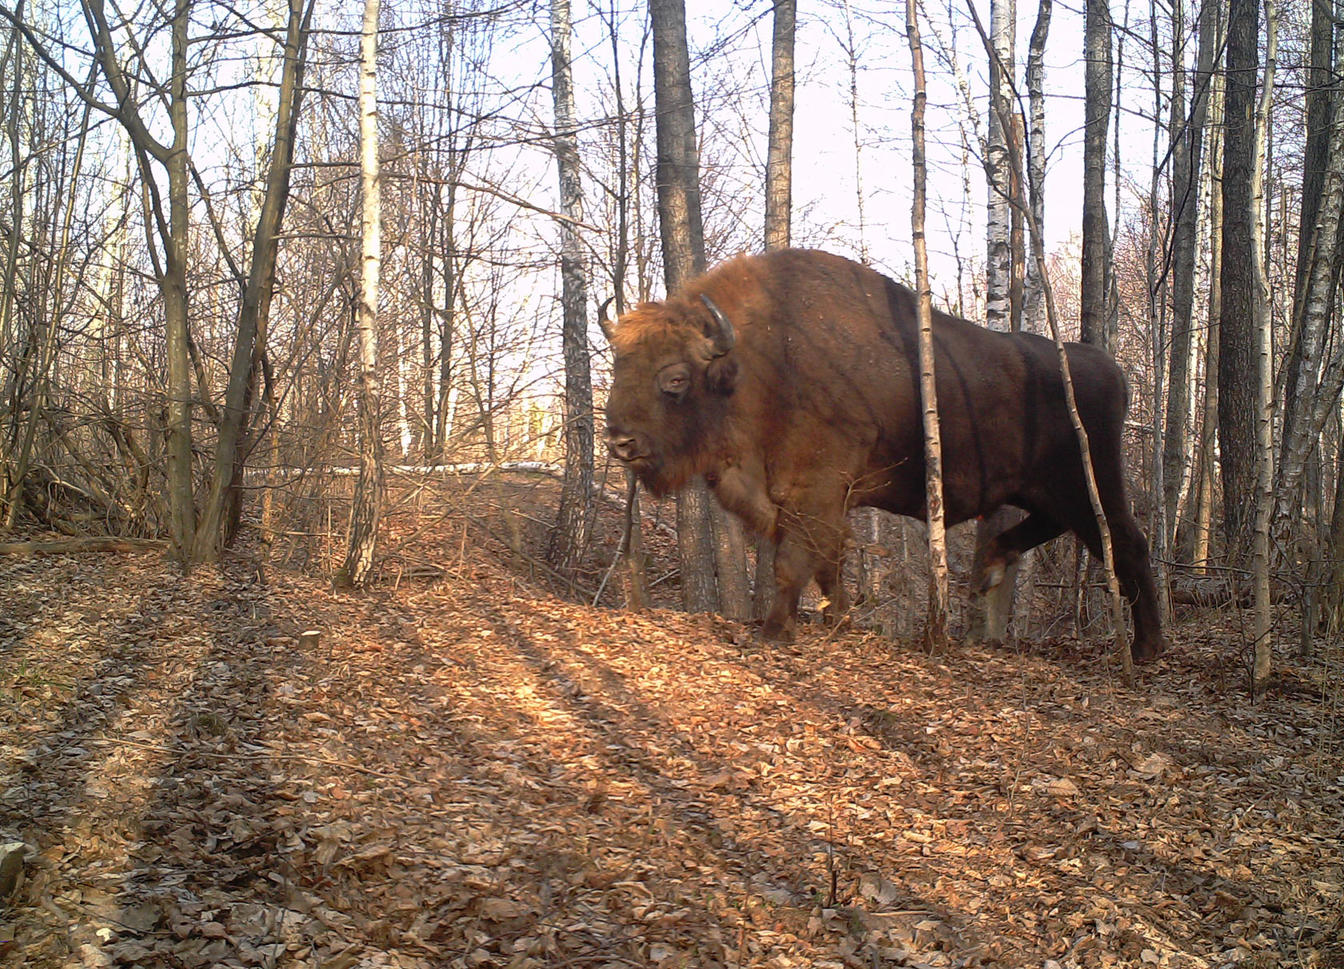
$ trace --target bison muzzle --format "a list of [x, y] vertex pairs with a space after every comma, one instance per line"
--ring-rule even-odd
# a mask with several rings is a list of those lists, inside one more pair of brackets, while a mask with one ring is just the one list
[[[922, 520], [926, 513], [915, 301], [910, 290], [855, 262], [820, 251], [788, 250], [735, 258], [692, 282], [666, 301], [641, 304], [609, 328], [615, 366], [607, 410], [607, 447], [657, 496], [674, 492], [703, 474], [721, 504], [776, 544], [776, 599], [762, 630], [767, 638], [788, 640], [794, 635], [800, 592], [814, 578], [825, 596], [828, 622], [843, 617], [849, 606], [841, 578], [848, 508], [871, 506]], [[949, 526], [1012, 504], [1028, 512], [1026, 519], [991, 540], [979, 580], [991, 586], [1023, 552], [1071, 530], [1098, 556], [1101, 541], [1086, 489], [1079, 447], [1068, 412], [1055, 344], [1036, 335], [997, 333], [935, 310], [933, 324], [947, 522]], [[1134, 657], [1151, 660], [1165, 649], [1146, 539], [1129, 510], [1120, 440], [1128, 397], [1123, 375], [1109, 355], [1089, 345], [1067, 345], [1079, 414], [1087, 431], [1100, 497], [1112, 532], [1118, 578], [1134, 613]]]

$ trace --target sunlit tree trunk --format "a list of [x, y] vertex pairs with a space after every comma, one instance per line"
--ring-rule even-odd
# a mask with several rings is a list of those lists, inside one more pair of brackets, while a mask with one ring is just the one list
[[1219, 332], [1222, 305], [1221, 288], [1223, 197], [1221, 186], [1222, 154], [1223, 80], [1220, 74], [1212, 78], [1210, 98], [1209, 165], [1209, 244], [1210, 260], [1207, 320], [1204, 349], [1204, 383], [1197, 462], [1192, 561], [1195, 565], [1209, 569], [1214, 535], [1214, 514], [1216, 482], [1216, 439], [1218, 426]]
[[359, 84], [360, 154], [362, 210], [362, 245], [359, 314], [359, 374], [358, 427], [360, 466], [351, 509], [348, 552], [335, 580], [342, 585], [364, 585], [372, 575], [385, 492], [380, 392], [377, 370], [377, 327], [381, 262], [381, 192], [379, 157], [377, 71], [379, 0], [366, 0], [362, 27]]
[[195, 561], [215, 560], [231, 538], [242, 493], [244, 457], [241, 446], [248, 432], [260, 362], [265, 346], [271, 298], [274, 290], [279, 238], [288, 196], [312, 6], [301, 0], [289, 0], [289, 6], [273, 142], [261, 209], [253, 232], [251, 256], [237, 323], [237, 331], [211, 483], [197, 531], [194, 555]]
[[919, 333], [918, 351], [926, 469], [925, 477], [929, 556], [930, 560], [928, 611], [925, 633], [926, 643], [932, 651], [945, 648], [947, 637], [949, 582], [944, 516], [941, 441], [938, 411], [931, 299], [925, 226], [927, 167], [925, 152], [925, 112], [927, 93], [922, 49], [918, 25], [916, 0], [906, 0], [906, 23], [914, 80], [912, 116], [913, 167], [914, 171], [912, 222]]
[[570, 221], [559, 222], [563, 320], [561, 341], [565, 372], [564, 426], [565, 462], [559, 509], [548, 552], [549, 561], [562, 575], [571, 576], [587, 544], [591, 518], [594, 422], [587, 339], [587, 271], [584, 249], [577, 225], [585, 215], [577, 145], [577, 127], [570, 56], [570, 0], [551, 0], [552, 89], [555, 121], [554, 150], [557, 164], [561, 211]]
[[[653, 31], [654, 69], [657, 128], [657, 190], [667, 292], [672, 293], [706, 269], [700, 201], [699, 167], [683, 0], [652, 0], [649, 7]], [[702, 478], [698, 478], [678, 495], [677, 514], [683, 605], [690, 612], [716, 612], [719, 605], [714, 570], [714, 539], [709, 518], [713, 512], [710, 493]]]
[[[764, 243], [767, 250], [787, 248], [790, 244], [791, 224], [793, 119], [794, 115], [794, 56], [796, 29], [796, 0], [775, 0], [772, 36], [772, 71], [770, 95], [770, 116], [766, 173]], [[774, 601], [774, 573], [775, 545], [771, 536], [764, 536], [756, 542], [756, 566], [752, 612], [753, 618], [762, 619], [769, 613]]]
[[187, 273], [190, 221], [188, 158], [187, 64], [190, 0], [175, 0], [172, 28], [172, 68], [169, 111], [174, 143], [164, 162], [168, 174], [169, 232], [165, 240], [164, 273], [160, 286], [164, 302], [168, 393], [166, 438], [168, 503], [170, 518], [170, 538], [175, 556], [185, 564], [190, 560], [196, 528], [192, 466], [192, 400]]

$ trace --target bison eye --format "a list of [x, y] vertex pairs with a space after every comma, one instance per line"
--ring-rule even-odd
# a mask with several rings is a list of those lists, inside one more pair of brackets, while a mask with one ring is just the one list
[[663, 393], [676, 400], [680, 400], [686, 393], [690, 385], [690, 369], [684, 364], [672, 364], [660, 371], [657, 378], [658, 387]]

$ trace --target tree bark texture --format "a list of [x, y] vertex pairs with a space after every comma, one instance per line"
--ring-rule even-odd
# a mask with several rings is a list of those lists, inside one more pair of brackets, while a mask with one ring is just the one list
[[1254, 267], [1261, 255], [1256, 251], [1253, 185], [1256, 149], [1255, 109], [1258, 69], [1258, 0], [1230, 0], [1225, 76], [1225, 108], [1222, 181], [1223, 220], [1219, 338], [1219, 451], [1223, 486], [1224, 530], [1229, 557], [1242, 558], [1251, 545], [1256, 478], [1257, 363], [1256, 354], [1256, 329], [1260, 314], [1260, 287]]
[[1085, 62], [1084, 157], [1080, 301], [1081, 341], [1109, 349], [1110, 241], [1105, 195], [1106, 150], [1112, 94], [1111, 18], [1108, 0], [1085, 0]]
[[[1045, 225], [1045, 195], [1044, 191], [1047, 151], [1045, 141], [1044, 55], [1052, 16], [1052, 0], [1039, 0], [1037, 18], [1030, 38], [1026, 71], [1029, 111], [1028, 143], [1027, 147], [1028, 187], [1027, 195], [1032, 217], [1038, 225]], [[1028, 329], [1039, 333], [1044, 327], [1044, 293], [1039, 267], [1034, 259], [1026, 258], [1022, 317]]]
[[[1196, 248], [1203, 145], [1213, 72], [1220, 39], [1220, 5], [1210, 0], [1200, 0], [1197, 64], [1193, 79], [1188, 117], [1172, 133], [1171, 257], [1172, 293], [1171, 347], [1168, 377], [1168, 401], [1164, 436], [1163, 471], [1165, 509], [1169, 530], [1175, 531], [1180, 496], [1186, 475], [1187, 447], [1191, 410], [1194, 287], [1197, 258]], [[1176, 78], [1183, 78], [1184, 67], [1179, 60], [1175, 66]], [[1173, 118], [1181, 100], [1173, 93]]]
[[1344, 87], [1332, 75], [1332, 65], [1344, 62], [1344, 30], [1337, 30], [1334, 46], [1320, 45], [1317, 20], [1322, 17], [1329, 23], [1329, 15], [1320, 13], [1323, 3], [1313, 5], [1313, 39], [1311, 80], [1323, 84], [1323, 90], [1309, 90], [1307, 155], [1304, 164], [1297, 286], [1294, 304], [1294, 338], [1286, 365], [1284, 407], [1275, 517], [1278, 530], [1286, 532], [1301, 514], [1300, 487], [1307, 460], [1321, 430], [1315, 420], [1321, 397], [1331, 394], [1331, 386], [1319, 386], [1330, 321], [1334, 310], [1338, 276], [1341, 216], [1344, 211], [1344, 125], [1330, 123], [1344, 114]]
[[239, 450], [248, 431], [257, 373], [265, 346], [268, 313], [274, 286], [280, 234], [289, 195], [290, 174], [298, 121], [312, 5], [304, 0], [290, 0], [273, 143], [260, 214], [254, 227], [249, 271], [245, 281], [211, 483], [197, 532], [193, 556], [196, 561], [216, 560], [230, 536], [226, 532], [228, 503], [241, 501], [242, 473], [246, 455]]
[[945, 531], [940, 430], [936, 389], [931, 297], [925, 229], [927, 178], [927, 163], [925, 155], [925, 115], [927, 92], [922, 50], [917, 17], [917, 0], [906, 0], [906, 22], [914, 80], [912, 115], [913, 168], [914, 172], [912, 222], [919, 333], [918, 351], [924, 438], [927, 534], [930, 563], [928, 609], [925, 637], [929, 650], [940, 651], [946, 646], [949, 597], [948, 563]]
[[384, 479], [380, 389], [377, 368], [377, 323], [381, 262], [381, 189], [379, 159], [377, 72], [379, 0], [366, 0], [362, 30], [359, 88], [362, 210], [362, 243], [359, 315], [359, 374], [358, 429], [360, 465], [352, 503], [347, 554], [337, 582], [357, 586], [366, 584], [372, 573], [384, 499]]
[[787, 248], [790, 243], [791, 211], [793, 118], [794, 114], [794, 63], [796, 0], [774, 0], [774, 14], [772, 44], [772, 70], [766, 176], [764, 241], [766, 250]]
[[[649, 7], [653, 33], [657, 156], [657, 191], [666, 288], [669, 293], [677, 291], [685, 282], [706, 271], [700, 200], [699, 167], [683, 0], [652, 0]], [[715, 573], [715, 545], [709, 517], [714, 513], [712, 498], [703, 479], [698, 478], [677, 496], [677, 520], [683, 603], [689, 612], [711, 612], [719, 609]]]
[[1012, 302], [1013, 264], [1012, 234], [1014, 185], [1007, 141], [1014, 135], [1013, 126], [1012, 74], [1015, 62], [1015, 32], [1016, 0], [992, 0], [990, 11], [990, 39], [993, 51], [989, 67], [990, 99], [986, 153], [987, 195], [986, 313], [986, 326], [1001, 331], [1013, 331], [1014, 307]]
[[555, 121], [554, 150], [557, 162], [561, 211], [570, 221], [559, 221], [563, 319], [561, 339], [565, 373], [564, 427], [565, 464], [558, 516], [550, 539], [549, 562], [563, 575], [571, 577], [588, 542], [592, 511], [594, 419], [587, 339], [587, 271], [584, 246], [577, 225], [584, 217], [584, 203], [577, 146], [577, 127], [570, 56], [570, 0], [551, 0], [552, 86]]

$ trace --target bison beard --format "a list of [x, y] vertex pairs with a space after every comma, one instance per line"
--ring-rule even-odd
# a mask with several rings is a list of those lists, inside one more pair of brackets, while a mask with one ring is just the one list
[[[607, 447], [655, 494], [666, 495], [703, 473], [721, 504], [776, 543], [776, 600], [762, 631], [767, 638], [792, 639], [801, 589], [814, 578], [827, 601], [826, 621], [835, 622], [849, 610], [841, 576], [847, 509], [867, 505], [918, 518], [924, 518], [924, 465], [914, 297], [908, 289], [848, 259], [816, 251], [786, 250], [733, 259], [701, 277], [664, 302], [641, 304], [608, 331], [616, 357], [607, 411]], [[1010, 504], [1028, 511], [1028, 518], [995, 538], [986, 551], [980, 585], [991, 588], [1023, 552], [1070, 530], [1100, 556], [1100, 537], [1087, 493], [1077, 439], [1068, 415], [1055, 345], [1033, 334], [1001, 334], [935, 311], [934, 334], [947, 524], [954, 524]], [[1143, 661], [1165, 650], [1146, 539], [1128, 508], [1120, 447], [1128, 394], [1121, 371], [1103, 351], [1072, 343], [1067, 349], [1079, 413], [1088, 433], [1097, 484], [1113, 537], [1116, 572], [1135, 619], [1134, 656]]]

